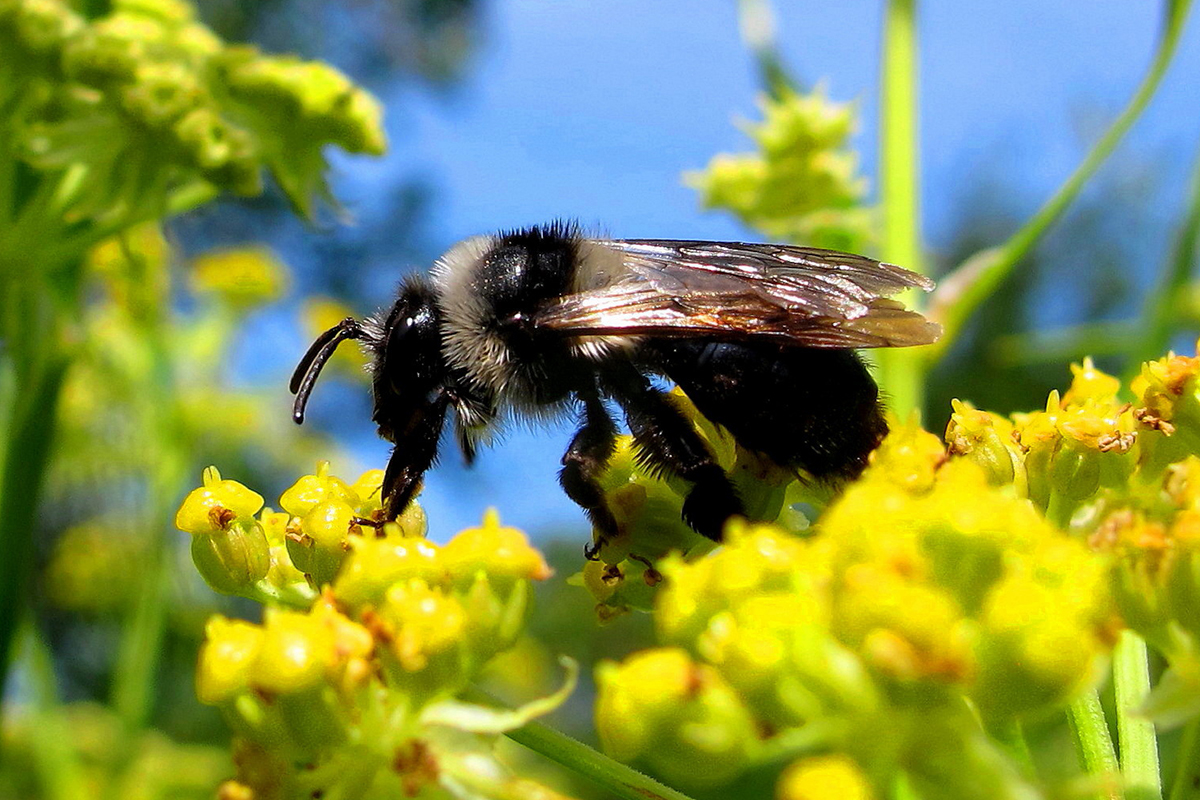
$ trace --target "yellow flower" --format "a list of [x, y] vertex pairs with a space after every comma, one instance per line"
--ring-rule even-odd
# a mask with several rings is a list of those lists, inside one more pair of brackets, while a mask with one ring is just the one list
[[280, 504], [290, 515], [302, 517], [306, 515], [318, 504], [329, 501], [338, 501], [353, 508], [360, 504], [360, 499], [356, 491], [339, 478], [329, 474], [330, 462], [322, 460], [318, 462], [315, 474], [303, 476], [280, 496]]
[[207, 253], [194, 259], [191, 266], [192, 289], [199, 295], [210, 295], [234, 307], [247, 308], [277, 300], [286, 289], [288, 274], [284, 266], [272, 252], [262, 247], [244, 247]]
[[213, 616], [207, 623], [205, 629], [205, 641], [201, 648], [196, 677], [196, 692], [202, 703], [217, 704], [226, 701], [249, 686], [251, 672], [263, 643], [263, 628], [238, 620], [232, 620], [219, 616]]
[[735, 778], [746, 765], [758, 742], [752, 718], [737, 696], [714, 668], [692, 662], [684, 650], [656, 649], [635, 654], [621, 664], [603, 663], [597, 668], [596, 726], [605, 750], [623, 761], [643, 761], [672, 784], [691, 787], [720, 786]]
[[546, 580], [552, 573], [541, 554], [530, 545], [524, 533], [515, 528], [501, 526], [498, 511], [489, 508], [485, 513], [481, 527], [464, 530], [451, 539], [442, 550], [443, 562], [454, 577], [471, 581], [479, 570], [486, 572], [492, 581], [503, 578], [514, 580]]
[[210, 466], [203, 471], [204, 486], [191, 492], [182, 503], [176, 515], [175, 524], [180, 530], [196, 535], [216, 533], [224, 529], [235, 519], [251, 517], [264, 505], [263, 497], [235, 481], [223, 480], [215, 467]]
[[954, 457], [966, 457], [982, 468], [992, 485], [1018, 483], [1019, 489], [1024, 482], [1023, 454], [1019, 451], [1013, 437], [1014, 429], [1012, 423], [1001, 416], [978, 410], [968, 403], [956, 399], [952, 401], [953, 412], [945, 436], [948, 454]]
[[872, 800], [876, 796], [869, 781], [855, 762], [844, 755], [829, 755], [801, 759], [787, 768], [780, 778], [776, 788], [777, 800]]
[[436, 545], [423, 539], [386, 536], [382, 538], [364, 538], [354, 540], [351, 552], [334, 584], [334, 593], [338, 600], [356, 610], [366, 605], [378, 605], [392, 585], [418, 579], [430, 585], [448, 584], [449, 575], [442, 552]]

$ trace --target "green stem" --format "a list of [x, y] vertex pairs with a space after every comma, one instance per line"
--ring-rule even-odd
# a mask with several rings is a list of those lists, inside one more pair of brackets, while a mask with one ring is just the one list
[[25, 661], [28, 665], [33, 703], [37, 714], [30, 731], [33, 747], [34, 765], [46, 800], [73, 800], [87, 796], [88, 789], [83, 776], [78, 754], [74, 747], [69, 722], [65, 717], [59, 698], [51, 652], [33, 624], [26, 622], [22, 627], [20, 637], [25, 644]]
[[774, 13], [769, 0], [738, 0], [739, 29], [743, 42], [754, 56], [758, 68], [760, 81], [766, 91], [776, 99], [797, 88], [798, 83], [791, 75], [785, 66], [776, 41]]
[[[883, 217], [881, 256], [883, 260], [898, 264], [916, 272], [924, 272], [920, 240], [917, 57], [916, 0], [889, 0], [885, 16], [881, 65], [880, 183]], [[914, 353], [902, 348], [876, 353], [880, 382], [889, 395], [891, 406], [903, 417], [922, 406], [924, 361]]]
[[1061, 364], [1066, 361], [1077, 360], [1084, 356], [1109, 356], [1128, 352], [1130, 339], [1136, 339], [1142, 328], [1141, 321], [1115, 320], [1080, 324], [1061, 329], [1045, 331], [1031, 331], [998, 337], [988, 346], [989, 356], [997, 365], [1012, 367], [1039, 364]]
[[1200, 800], [1200, 717], [1195, 717], [1186, 725], [1177, 755], [1177, 766], [1169, 800]]
[[1160, 357], [1169, 345], [1171, 335], [1180, 320], [1179, 309], [1181, 298], [1194, 271], [1198, 242], [1200, 238], [1200, 153], [1198, 153], [1191, 177], [1187, 210], [1176, 237], [1169, 262], [1157, 285], [1147, 298], [1141, 320], [1142, 336], [1131, 340], [1135, 342], [1126, 371], [1126, 380], [1135, 375], [1142, 362]]
[[1157, 743], [1153, 723], [1139, 713], [1150, 690], [1150, 682], [1147, 646], [1143, 639], [1131, 631], [1122, 632], [1114, 650], [1113, 669], [1119, 748], [1127, 800], [1160, 800], [1162, 795]]
[[1029, 746], [1020, 722], [1013, 720], [991, 727], [988, 732], [1004, 750], [1019, 768], [1025, 777], [1032, 777], [1036, 775], [1036, 769]]
[[[1068, 719], [1074, 735], [1081, 763], [1088, 775], [1114, 779], [1120, 771], [1113, 743], [1110, 736], [1106, 718], [1098, 695], [1094, 690], [1074, 700], [1068, 711]], [[1119, 800], [1121, 793], [1115, 783], [1112, 789], [1100, 796], [1114, 800]]]
[[[49, 461], [59, 395], [69, 360], [60, 353], [48, 354], [33, 374], [18, 379], [18, 393], [5, 431], [4, 460], [0, 482], [0, 552], [5, 556], [0, 561], [0, 687], [5, 686], [19, 621], [26, 608], [25, 595], [34, 557], [34, 531], [36, 527], [38, 503]], [[20, 375], [21, 371], [8, 372], [7, 380]], [[44, 330], [44, 336], [53, 337], [53, 332]]]
[[1176, 51], [1192, 0], [1165, 0], [1166, 17], [1151, 65], [1128, 104], [1065, 183], [1010, 239], [1000, 247], [974, 255], [943, 281], [931, 305], [930, 316], [942, 324], [944, 332], [940, 342], [919, 351], [931, 363], [944, 355], [976, 308], [985, 301], [1031, 251], [1046, 231], [1062, 214], [1079, 193], [1087, 181], [1108, 157], [1145, 108], [1155, 93]]
[[920, 798], [906, 772], [899, 772], [895, 777], [891, 789], [890, 800], [920, 800]]
[[591, 780], [614, 796], [631, 800], [690, 800], [687, 796], [639, 772], [608, 757], [575, 739], [538, 722], [531, 722], [506, 734], [509, 738]]

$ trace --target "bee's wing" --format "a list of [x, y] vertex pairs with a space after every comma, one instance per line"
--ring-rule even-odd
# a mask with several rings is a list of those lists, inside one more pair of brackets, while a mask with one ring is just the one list
[[896, 266], [855, 255], [807, 247], [739, 243], [662, 240], [611, 240], [593, 242], [618, 252], [624, 265], [617, 280], [604, 288], [568, 295], [540, 310], [533, 318], [534, 325], [572, 335], [704, 336], [728, 339], [771, 337], [810, 347], [855, 348], [908, 346], [932, 343], [940, 336], [941, 327], [887, 297], [908, 288], [933, 289], [931, 280]]

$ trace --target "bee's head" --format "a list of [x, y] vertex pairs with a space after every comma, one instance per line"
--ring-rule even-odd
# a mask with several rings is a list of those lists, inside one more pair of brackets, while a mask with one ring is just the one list
[[290, 387], [295, 396], [293, 416], [296, 423], [302, 423], [308, 398], [323, 366], [340, 343], [348, 339], [359, 339], [372, 357], [370, 368], [373, 377], [374, 419], [383, 438], [395, 442], [435, 402], [444, 385], [446, 372], [441, 350], [440, 317], [434, 291], [427, 281], [413, 277], [403, 284], [396, 301], [386, 316], [379, 314], [360, 321], [348, 318], [319, 336], [313, 343], [293, 374]]

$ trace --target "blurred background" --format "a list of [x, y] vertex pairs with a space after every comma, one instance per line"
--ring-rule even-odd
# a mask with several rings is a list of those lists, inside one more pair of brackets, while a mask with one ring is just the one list
[[[332, 205], [306, 223], [292, 213], [284, 193], [269, 183], [259, 198], [223, 200], [172, 220], [161, 243], [151, 235], [141, 255], [166, 260], [189, 291], [170, 292], [171, 304], [195, 320], [189, 354], [209, 392], [189, 395], [211, 428], [174, 468], [185, 481], [161, 489], [161, 509], [172, 510], [208, 462], [273, 500], [321, 456], [346, 478], [385, 463], [389, 449], [373, 433], [368, 388], [349, 355], [317, 387], [303, 432], [291, 428], [286, 380], [316, 331], [345, 313], [364, 314], [390, 303], [402, 275], [425, 270], [439, 254], [466, 236], [566, 217], [611, 237], [762, 239], [728, 213], [706, 211], [683, 175], [704, 168], [716, 154], [754, 149], [738, 121], [759, 120], [763, 79], [733, 2], [522, 0], [197, 0], [200, 18], [223, 38], [332, 63], [382, 100], [389, 149], [379, 159], [330, 150]], [[935, 277], [983, 247], [1003, 242], [1064, 181], [1130, 96], [1149, 62], [1162, 19], [1150, 3], [1017, 0], [1000, 4], [926, 3], [920, 15], [920, 162], [923, 233]], [[1067, 214], [981, 310], [933, 374], [922, 418], [932, 431], [943, 428], [953, 396], [999, 412], [1034, 407], [1069, 380], [1068, 364], [1088, 353], [1119, 373], [1123, 339], [1171, 254], [1186, 207], [1200, 129], [1196, 77], [1200, 72], [1200, 28], [1192, 24], [1152, 105]], [[83, 426], [64, 435], [59, 450], [73, 454], [50, 474], [50, 510], [39, 520], [34, 577], [36, 613], [54, 663], [60, 701], [99, 700], [134, 691], [154, 739], [124, 754], [195, 769], [197, 788], [224, 769], [226, 733], [215, 711], [195, 704], [190, 672], [203, 620], [210, 612], [247, 613], [252, 606], [214, 596], [193, 572], [181, 534], [164, 529], [169, 513], [138, 521], [93, 509], [140, 507], [145, 488], [104, 479], [106, 463], [127, 449]], [[557, 468], [571, 432], [566, 424], [533, 430], [517, 425], [468, 472], [450, 447], [420, 497], [438, 542], [477, 522], [489, 505], [530, 535], [558, 567], [533, 629], [586, 663], [627, 652], [649, 641], [645, 621], [636, 615], [599, 631], [568, 623], [591, 613], [586, 593], [565, 584], [591, 531], [556, 485]], [[822, 84], [831, 100], [853, 102], [860, 120], [853, 144], [875, 200], [881, 3], [850, 0], [839, 3], [780, 3], [772, 25], [781, 63], [801, 87]], [[230, 251], [271, 266], [270, 290], [215, 323], [205, 323], [205, 270]], [[170, 540], [158, 595], [171, 598], [151, 654], [127, 630], [145, 623], [147, 596], [133, 576], [149, 537]], [[94, 737], [98, 762], [117, 760], [102, 747], [114, 722], [100, 706], [78, 706], [78, 730]], [[558, 716], [560, 726], [589, 737], [586, 686]], [[0, 796], [37, 796], [16, 757], [0, 777]], [[9, 679], [8, 697], [39, 696], [35, 678], [19, 670]], [[138, 659], [152, 663], [153, 685], [121, 688], [121, 674], [138, 674]], [[6, 729], [10, 757], [35, 741], [17, 724]], [[529, 650], [530, 679], [553, 673], [552, 660]], [[126, 407], [116, 402], [99, 425], [111, 434]], [[67, 402], [104, 402], [67, 392]], [[1190, 352], [1190, 331], [1174, 344]]]

